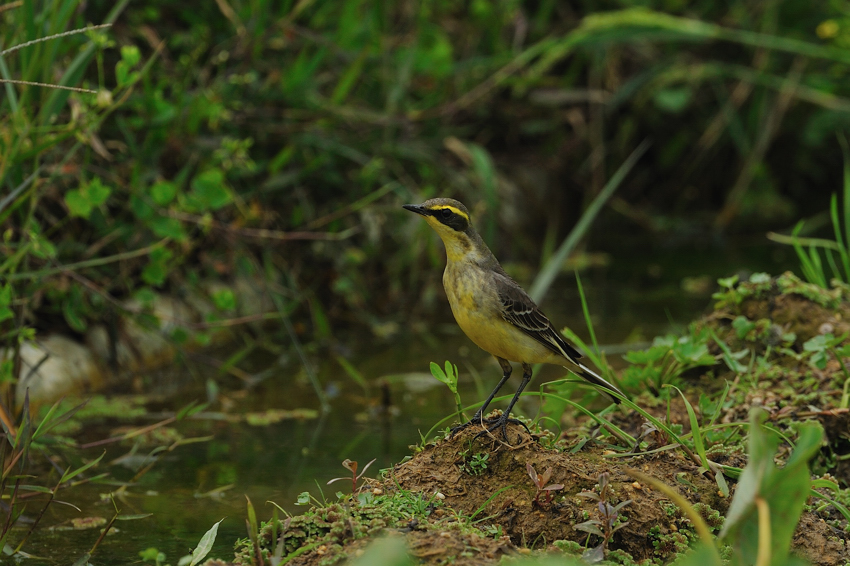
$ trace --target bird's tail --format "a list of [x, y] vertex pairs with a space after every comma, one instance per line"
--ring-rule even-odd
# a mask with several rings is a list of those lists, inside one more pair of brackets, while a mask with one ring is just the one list
[[565, 368], [575, 373], [594, 385], [601, 389], [604, 394], [612, 400], [616, 405], [622, 401], [616, 396], [609, 394], [609, 391], [622, 396], [625, 396], [618, 388], [607, 381], [583, 364], [577, 361], [571, 360], [578, 369], [570, 368], [565, 366]]

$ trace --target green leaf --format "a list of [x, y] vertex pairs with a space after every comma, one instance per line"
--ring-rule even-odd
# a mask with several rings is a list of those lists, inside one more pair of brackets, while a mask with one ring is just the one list
[[653, 346], [646, 350], [632, 351], [627, 352], [624, 356], [624, 359], [633, 364], [646, 365], [660, 360], [665, 356], [668, 351], [668, 347], [664, 346]]
[[141, 220], [149, 220], [156, 214], [155, 210], [143, 199], [136, 195], [130, 197], [130, 208], [136, 217]]
[[457, 393], [457, 370], [449, 361], [445, 361], [445, 371], [437, 364], [431, 361], [430, 368], [431, 372], [434, 377], [446, 385], [453, 393]]
[[192, 191], [191, 195], [193, 204], [198, 207], [200, 211], [217, 210], [231, 202], [232, 197], [226, 186], [223, 170], [218, 169], [210, 169], [201, 173], [194, 178], [191, 183]]
[[168, 274], [168, 263], [173, 256], [172, 252], [164, 248], [157, 248], [152, 251], [150, 255], [150, 261], [146, 267], [142, 270], [142, 278], [148, 285], [159, 286], [163, 284]]
[[138, 553], [140, 557], [143, 561], [156, 561], [159, 555], [161, 554], [164, 559], [164, 555], [158, 551], [160, 550], [150, 547]]
[[141, 54], [139, 48], [134, 45], [126, 45], [121, 47], [120, 51], [121, 55], [121, 59], [129, 66], [132, 67], [136, 65], [140, 62], [141, 58]]
[[450, 381], [443, 370], [439, 365], [434, 362], [430, 362], [430, 370], [433, 376], [445, 385], [449, 385]]
[[405, 542], [402, 537], [387, 537], [377, 539], [365, 548], [365, 552], [360, 556], [351, 562], [351, 566], [369, 566], [379, 564], [383, 566], [411, 566], [415, 563], [408, 554]]
[[804, 351], [815, 352], [826, 350], [832, 340], [833, 336], [832, 334], [827, 334], [825, 335], [818, 335], [806, 341], [803, 345]]
[[77, 332], [84, 332], [87, 328], [87, 322], [81, 310], [82, 302], [81, 294], [78, 287], [74, 286], [69, 294], [62, 300], [62, 310], [65, 320], [71, 328]]
[[196, 547], [191, 554], [192, 558], [189, 566], [195, 566], [201, 562], [210, 552], [216, 539], [218, 527], [224, 519], [222, 519], [214, 524], [203, 536]]
[[121, 53], [122, 59], [115, 66], [116, 81], [119, 86], [126, 86], [136, 81], [140, 75], [139, 72], [131, 72], [131, 69], [139, 63], [141, 56], [139, 49], [135, 45], [121, 46]]
[[654, 98], [655, 105], [661, 110], [672, 113], [680, 113], [685, 109], [690, 101], [692, 93], [689, 88], [670, 88], [661, 90], [656, 92]]
[[159, 181], [152, 186], [150, 190], [151, 197], [156, 204], [160, 206], [165, 206], [172, 202], [177, 193], [177, 186], [175, 183], [168, 181]]
[[12, 300], [12, 290], [11, 285], [7, 284], [0, 288], [0, 322], [12, 318], [14, 314], [10, 307]]
[[300, 493], [297, 498], [295, 504], [301, 506], [308, 505], [310, 502], [310, 496], [309, 492], [305, 491]]
[[155, 235], [161, 238], [170, 238], [179, 242], [184, 242], [188, 240], [188, 237], [181, 222], [174, 218], [157, 215], [146, 221], [147, 225]]
[[819, 451], [823, 437], [823, 430], [819, 423], [812, 421], [801, 423], [796, 446], [784, 468], [776, 468], [774, 461], [778, 440], [775, 434], [769, 434], [763, 425], [767, 413], [761, 409], [752, 409], [749, 433], [749, 463], [742, 473], [720, 537], [732, 545], [740, 563], [755, 563], [760, 537], [757, 501], [765, 501], [771, 518], [770, 524], [771, 564], [782, 564], [787, 558], [792, 537], [804, 505], [810, 494], [811, 482], [807, 462]]
[[214, 303], [217, 309], [225, 311], [231, 311], [236, 309], [236, 299], [232, 289], [224, 288], [213, 292], [211, 295]]
[[105, 203], [111, 193], [111, 189], [103, 185], [99, 178], [96, 177], [86, 184], [75, 190], [68, 191], [65, 196], [65, 201], [71, 215], [88, 219], [93, 209]]
[[755, 323], [750, 321], [747, 317], [743, 316], [739, 316], [735, 318], [732, 324], [733, 328], [736, 330], [736, 334], [739, 339], [744, 339], [750, 331], [756, 327]]
[[70, 480], [75, 477], [81, 473], [98, 464], [103, 457], [105, 456], [106, 452], [104, 451], [99, 457], [76, 469], [72, 471], [67, 471], [62, 477], [59, 483], [64, 483]]

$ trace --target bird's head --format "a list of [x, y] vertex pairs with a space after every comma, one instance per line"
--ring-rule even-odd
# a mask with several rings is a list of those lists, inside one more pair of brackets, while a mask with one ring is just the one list
[[459, 201], [447, 198], [435, 198], [418, 205], [403, 205], [404, 208], [423, 216], [428, 224], [440, 234], [455, 232], [465, 232], [471, 225], [468, 209]]
[[418, 205], [403, 205], [403, 207], [424, 217], [426, 221], [438, 234], [444, 242], [450, 260], [458, 259], [475, 250], [476, 244], [480, 239], [472, 227], [468, 209], [459, 201], [447, 198], [435, 198]]

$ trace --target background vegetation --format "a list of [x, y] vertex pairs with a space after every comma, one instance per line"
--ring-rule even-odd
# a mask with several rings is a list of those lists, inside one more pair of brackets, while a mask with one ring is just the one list
[[[840, 3], [737, 2], [730, 5], [614, 2], [597, 3], [448, 1], [390, 3], [224, 1], [183, 8], [167, 3], [56, 2], [13, 2], [2, 6], [4, 95], [0, 100], [0, 165], [2, 241], [0, 316], [7, 345], [41, 331], [82, 332], [93, 323], [142, 313], [155, 292], [182, 293], [209, 279], [228, 281], [239, 274], [262, 278], [305, 342], [322, 341], [347, 324], [367, 325], [380, 336], [390, 333], [420, 305], [435, 306], [439, 244], [397, 210], [397, 204], [437, 195], [456, 195], [474, 206], [481, 230], [500, 256], [543, 263], [611, 173], [643, 139], [653, 143], [590, 233], [595, 248], [611, 250], [659, 240], [692, 246], [718, 235], [789, 227], [797, 218], [826, 210], [829, 194], [840, 185], [840, 150], [835, 136], [849, 121], [845, 66], [850, 60], [850, 21]], [[115, 25], [33, 44], [42, 37], [103, 23]], [[176, 339], [204, 339], [204, 328], [176, 328]], [[10, 82], [27, 81], [85, 88], [95, 92], [77, 92]], [[14, 357], [6, 357], [1, 379], [11, 383]], [[233, 300], [225, 295], [215, 302], [226, 310]], [[124, 301], [135, 296], [135, 311]]]

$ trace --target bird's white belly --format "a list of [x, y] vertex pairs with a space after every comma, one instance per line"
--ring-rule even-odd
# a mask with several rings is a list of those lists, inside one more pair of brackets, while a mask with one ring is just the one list
[[451, 263], [447, 266], [443, 279], [445, 290], [456, 321], [463, 331], [476, 345], [495, 356], [512, 361], [529, 363], [550, 362], [554, 355], [550, 350], [505, 320], [501, 314], [501, 302], [496, 292], [485, 283], [487, 274], [480, 272], [476, 273], [468, 268], [464, 270], [457, 270]]

